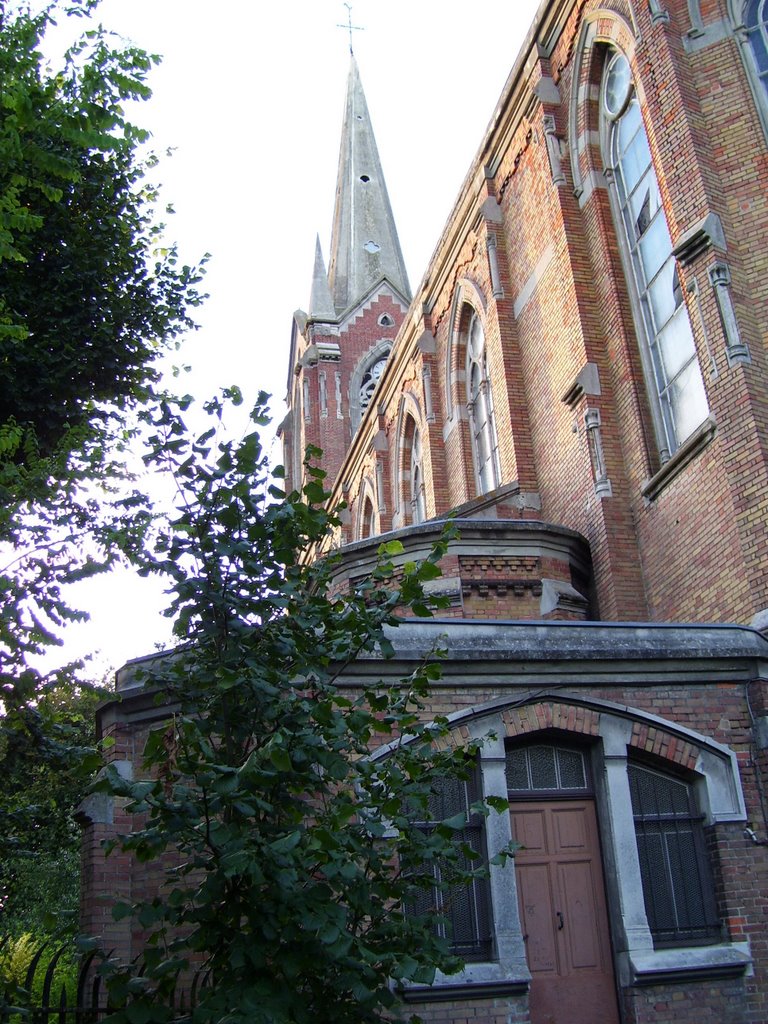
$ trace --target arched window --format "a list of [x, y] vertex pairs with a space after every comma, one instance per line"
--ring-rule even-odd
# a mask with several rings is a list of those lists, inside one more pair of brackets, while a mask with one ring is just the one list
[[361, 358], [350, 376], [349, 391], [349, 411], [353, 431], [357, 429], [366, 410], [370, 404], [374, 393], [386, 366], [392, 345], [391, 341], [387, 339], [381, 339]]
[[410, 480], [412, 519], [413, 524], [424, 522], [426, 518], [426, 509], [421, 438], [419, 429], [415, 427], [412, 435], [410, 469]]
[[362, 381], [360, 387], [359, 400], [361, 413], [365, 411], [369, 404], [385, 366], [387, 361], [387, 355], [379, 358], [368, 367], [363, 375]]
[[601, 91], [601, 115], [607, 160], [615, 175], [618, 205], [617, 225], [627, 246], [632, 278], [640, 308], [642, 322], [637, 324], [650, 400], [654, 414], [662, 462], [667, 460], [708, 415], [708, 404], [691, 328], [654, 167], [628, 60], [622, 53], [614, 52], [606, 62]]
[[396, 457], [393, 461], [393, 491], [395, 498], [395, 507], [391, 527], [396, 528], [423, 522], [427, 519], [426, 487], [425, 483], [423, 449], [419, 424], [423, 422], [423, 413], [417, 398], [407, 390], [401, 397], [396, 430]]
[[747, 0], [744, 11], [744, 23], [755, 63], [756, 73], [764, 88], [768, 89], [768, 0]]
[[360, 517], [360, 528], [359, 533], [360, 539], [365, 539], [374, 536], [376, 532], [375, 515], [374, 506], [370, 496], [366, 495], [363, 502]]
[[500, 479], [497, 437], [494, 416], [492, 391], [488, 371], [484, 332], [479, 316], [473, 312], [468, 328], [467, 365], [468, 409], [477, 486], [479, 494], [488, 493], [499, 485]]

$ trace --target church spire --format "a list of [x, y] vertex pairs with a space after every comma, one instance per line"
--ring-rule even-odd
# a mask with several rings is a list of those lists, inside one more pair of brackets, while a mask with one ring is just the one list
[[309, 319], [325, 321], [337, 319], [325, 267], [319, 236], [317, 236], [316, 241], [315, 258], [312, 285], [309, 308]]
[[364, 298], [371, 288], [384, 278], [406, 300], [410, 300], [410, 289], [356, 60], [352, 55], [349, 70], [338, 174], [330, 259], [329, 282], [334, 305], [339, 315]]

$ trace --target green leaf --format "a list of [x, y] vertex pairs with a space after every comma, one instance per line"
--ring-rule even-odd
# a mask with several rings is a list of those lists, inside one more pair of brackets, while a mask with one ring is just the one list
[[379, 546], [379, 555], [389, 557], [400, 555], [404, 553], [404, 547], [401, 541], [397, 540], [391, 540], [384, 543]]
[[485, 796], [485, 802], [490, 808], [498, 813], [507, 813], [509, 809], [509, 801], [508, 799], [492, 795]]
[[382, 656], [386, 659], [394, 658], [395, 650], [393, 645], [387, 637], [383, 636], [379, 638], [379, 646]]
[[441, 824], [448, 829], [456, 830], [460, 830], [466, 827], [467, 821], [466, 813], [462, 812], [441, 821]]
[[290, 852], [296, 848], [301, 843], [302, 833], [299, 829], [271, 843], [269, 848], [275, 853], [282, 854]]
[[119, 922], [133, 913], [133, 907], [129, 904], [121, 901], [114, 904], [112, 908], [112, 917], [114, 921]]
[[442, 577], [442, 572], [438, 564], [428, 561], [423, 561], [418, 568], [418, 573], [419, 579], [423, 582], [430, 581]]
[[290, 772], [292, 768], [291, 758], [287, 750], [281, 747], [271, 746], [269, 753], [270, 761], [280, 772]]

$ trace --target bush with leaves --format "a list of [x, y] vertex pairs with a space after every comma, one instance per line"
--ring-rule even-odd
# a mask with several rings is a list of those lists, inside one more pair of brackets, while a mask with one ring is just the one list
[[[108, 770], [96, 788], [126, 800], [141, 826], [115, 843], [158, 876], [157, 894], [144, 902], [116, 907], [116, 917], [133, 916], [149, 940], [138, 968], [108, 966], [111, 1000], [125, 1007], [108, 1019], [117, 1023], [176, 1019], [168, 1002], [177, 974], [204, 963], [212, 983], [198, 992], [195, 1023], [219, 1022], [336, 1024], [391, 1019], [397, 999], [392, 985], [432, 981], [436, 968], [451, 972], [460, 966], [432, 911], [416, 915], [407, 908], [430, 903], [419, 896], [469, 879], [486, 868], [460, 838], [464, 813], [423, 828], [437, 780], [467, 777], [473, 752], [441, 743], [449, 731], [446, 720], [424, 722], [424, 703], [440, 666], [430, 658], [401, 681], [349, 687], [344, 676], [359, 655], [392, 655], [392, 632], [404, 614], [431, 614], [423, 583], [438, 576], [444, 540], [423, 563], [392, 564], [400, 543], [385, 543], [372, 577], [342, 594], [333, 590], [334, 558], [313, 562], [307, 557], [339, 524], [324, 507], [323, 472], [308, 465], [305, 492], [284, 495], [272, 478], [256, 432], [237, 443], [217, 440], [213, 429], [194, 442], [188, 438], [179, 410], [167, 405], [157, 414], [150, 462], [173, 473], [179, 493], [178, 515], [165, 525], [148, 527], [139, 559], [143, 571], [160, 573], [170, 580], [179, 653], [148, 663], [146, 681], [169, 711], [167, 725], [149, 734], [143, 769], [133, 781]], [[388, 743], [388, 757], [371, 757], [371, 748]], [[222, 405], [214, 401], [207, 410], [218, 417]], [[263, 423], [263, 407], [253, 417]]]
[[48, 936], [41, 937], [30, 931], [15, 938], [0, 940], [0, 1010], [10, 1007], [16, 1007], [18, 1015], [10, 1019], [21, 1024], [26, 1014], [22, 1011], [26, 1003], [36, 1006], [59, 1004], [63, 993], [68, 1005], [74, 1005], [76, 1001], [79, 954], [74, 943], [52, 942]]

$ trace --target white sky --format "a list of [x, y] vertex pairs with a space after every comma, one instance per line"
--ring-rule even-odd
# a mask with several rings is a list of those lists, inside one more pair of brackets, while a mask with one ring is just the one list
[[[212, 254], [205, 286], [211, 297], [198, 313], [199, 330], [188, 339], [178, 360], [194, 368], [184, 387], [201, 396], [236, 382], [251, 399], [260, 388], [275, 395], [275, 420], [282, 418], [292, 312], [308, 304], [316, 232], [328, 257], [342, 114], [349, 61], [346, 8], [339, 0], [284, 0], [272, 3], [242, 0], [102, 0], [100, 21], [148, 51], [163, 54], [163, 63], [152, 75], [153, 98], [135, 111], [136, 122], [152, 131], [155, 151], [176, 150], [155, 172], [177, 214], [169, 219], [168, 238], [178, 241], [184, 262], [195, 262], [205, 251]], [[417, 287], [539, 4], [536, 0], [355, 0], [352, 11], [354, 45], [412, 289]], [[77, 599], [92, 615], [90, 624], [69, 628], [66, 655], [95, 654], [95, 677], [167, 641], [169, 628], [156, 587], [120, 572], [82, 586]]]

